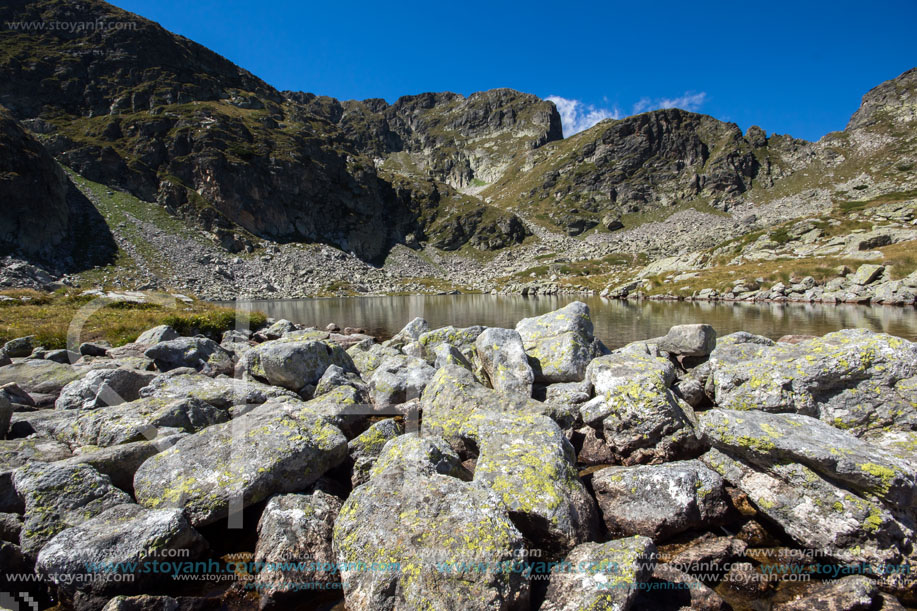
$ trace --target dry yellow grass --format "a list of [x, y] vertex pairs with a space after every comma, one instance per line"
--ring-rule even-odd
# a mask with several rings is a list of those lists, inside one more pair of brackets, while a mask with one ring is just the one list
[[[105, 340], [116, 346], [131, 342], [145, 330], [161, 324], [169, 324], [183, 334], [200, 333], [215, 336], [236, 326], [236, 314], [233, 309], [214, 305], [203, 301], [194, 301], [188, 305], [179, 301], [175, 307], [153, 303], [137, 304], [122, 302], [110, 303], [92, 313], [83, 326], [79, 341]], [[68, 330], [77, 313], [93, 299], [88, 297], [24, 290], [0, 290], [0, 295], [12, 298], [16, 301], [0, 301], [0, 342], [26, 335], [36, 335], [36, 343], [47, 348], [65, 348]], [[254, 327], [265, 324], [265, 316], [258, 312], [250, 314], [250, 324]]]

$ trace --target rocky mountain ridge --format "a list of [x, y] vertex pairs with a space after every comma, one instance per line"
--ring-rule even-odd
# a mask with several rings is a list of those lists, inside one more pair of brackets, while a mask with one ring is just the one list
[[[19, 265], [36, 264], [71, 283], [159, 286], [198, 291], [203, 296], [290, 296], [460, 290], [521, 291], [526, 284], [556, 282], [556, 291], [598, 291], [625, 281], [653, 260], [704, 253], [714, 267], [729, 262], [709, 255], [735, 240], [803, 218], [833, 220], [847, 227], [852, 205], [888, 197], [907, 202], [917, 185], [914, 129], [916, 69], [869, 91], [847, 128], [813, 143], [752, 128], [746, 131], [708, 116], [670, 108], [602, 123], [564, 140], [553, 103], [504, 88], [472, 94], [434, 93], [406, 96], [390, 104], [382, 100], [344, 101], [302, 92], [281, 92], [216, 54], [149, 21], [96, 0], [76, 4], [50, 0], [20, 0], [0, 7], [0, 20], [120, 21], [135, 24], [134, 30], [6, 31], [0, 39], [0, 103], [9, 109], [10, 117], [64, 167], [104, 218], [119, 248], [119, 263], [92, 270], [99, 261], [37, 258], [38, 238], [17, 230], [4, 249]], [[29, 284], [19, 272], [0, 277], [0, 285]], [[327, 247], [343, 265], [328, 266], [321, 255]], [[64, 218], [61, 204], [51, 218]], [[905, 276], [908, 263], [895, 266]]]

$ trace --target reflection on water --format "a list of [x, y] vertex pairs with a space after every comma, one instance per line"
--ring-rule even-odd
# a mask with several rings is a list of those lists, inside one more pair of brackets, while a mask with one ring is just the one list
[[274, 318], [285, 318], [297, 323], [322, 327], [332, 322], [342, 326], [360, 327], [377, 336], [390, 337], [414, 317], [420, 316], [428, 320], [433, 328], [449, 325], [459, 327], [479, 325], [513, 328], [518, 320], [551, 311], [575, 300], [585, 301], [591, 309], [596, 335], [612, 348], [634, 341], [664, 335], [671, 325], [703, 322], [713, 325], [720, 335], [742, 330], [775, 338], [788, 334], [819, 335], [842, 328], [862, 327], [917, 341], [917, 310], [911, 307], [804, 304], [769, 304], [690, 302], [627, 302], [570, 296], [538, 297], [476, 295], [416, 296], [283, 300], [250, 300], [243, 303]]

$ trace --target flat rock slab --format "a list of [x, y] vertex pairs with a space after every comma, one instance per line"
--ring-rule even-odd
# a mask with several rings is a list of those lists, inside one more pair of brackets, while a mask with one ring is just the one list
[[[156, 561], [170, 562], [179, 557], [182, 562], [198, 560], [207, 549], [207, 543], [190, 525], [179, 509], [150, 510], [132, 503], [116, 505], [59, 533], [47, 543], [38, 556], [36, 567], [38, 573], [46, 576], [64, 592], [72, 594], [78, 590], [96, 596], [107, 596], [141, 591], [166, 580], [168, 575], [144, 569], [144, 564]], [[120, 565], [122, 572], [133, 575], [133, 581], [104, 579], [105, 573]], [[95, 574], [102, 579], [91, 579]]]
[[217, 423], [229, 420], [229, 412], [192, 398], [177, 399], [169, 396], [143, 398], [132, 402], [82, 412], [75, 420], [65, 426], [55, 425], [55, 437], [71, 445], [91, 445], [105, 447], [126, 443], [154, 439], [180, 431], [192, 433]]
[[68, 384], [80, 378], [90, 370], [51, 361], [36, 359], [17, 362], [0, 368], [0, 386], [10, 383], [17, 383], [21, 389], [29, 393], [58, 394]]
[[903, 508], [912, 508], [917, 500], [917, 471], [912, 464], [895, 456], [868, 442], [813, 418], [794, 414], [774, 414], [756, 411], [738, 411], [713, 409], [699, 416], [699, 431], [707, 442], [721, 451], [766, 469], [774, 464], [787, 461], [801, 463], [829, 478], [843, 482], [858, 493], [875, 495], [891, 505]]
[[917, 344], [903, 339], [862, 329], [846, 329], [796, 344], [781, 343], [771, 346], [749, 343], [718, 346], [711, 355], [711, 373], [709, 384], [718, 406], [727, 409], [796, 413], [814, 417], [859, 435], [867, 431], [890, 427], [900, 430], [917, 430]]
[[161, 375], [139, 391], [140, 397], [157, 397], [194, 398], [219, 408], [226, 409], [236, 405], [262, 404], [271, 399], [283, 397], [298, 398], [296, 394], [288, 390], [251, 380], [223, 377], [211, 377], [199, 373], [178, 375]]
[[212, 523], [228, 516], [231, 508], [241, 509], [275, 494], [300, 491], [347, 458], [347, 441], [341, 431], [319, 416], [301, 411], [294, 414], [275, 404], [268, 403], [228, 423], [216, 425], [181, 440], [172, 447], [143, 463], [135, 475], [134, 488], [138, 503], [150, 508], [178, 507], [183, 509], [193, 525], [198, 526]]

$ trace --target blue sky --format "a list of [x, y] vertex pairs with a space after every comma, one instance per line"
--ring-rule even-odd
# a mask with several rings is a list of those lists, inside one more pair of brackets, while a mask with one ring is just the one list
[[605, 116], [623, 116], [662, 106], [678, 106], [738, 123], [744, 130], [755, 123], [768, 131], [814, 140], [831, 131], [843, 129], [866, 90], [917, 65], [917, 0], [832, 1], [706, 2], [506, 2], [494, 1], [324, 2], [216, 0], [115, 0], [115, 5], [151, 19], [218, 52], [278, 88], [307, 91], [344, 99], [384, 98], [390, 102], [402, 95], [433, 91], [466, 93], [504, 86], [554, 99], [563, 113], [567, 132]]

